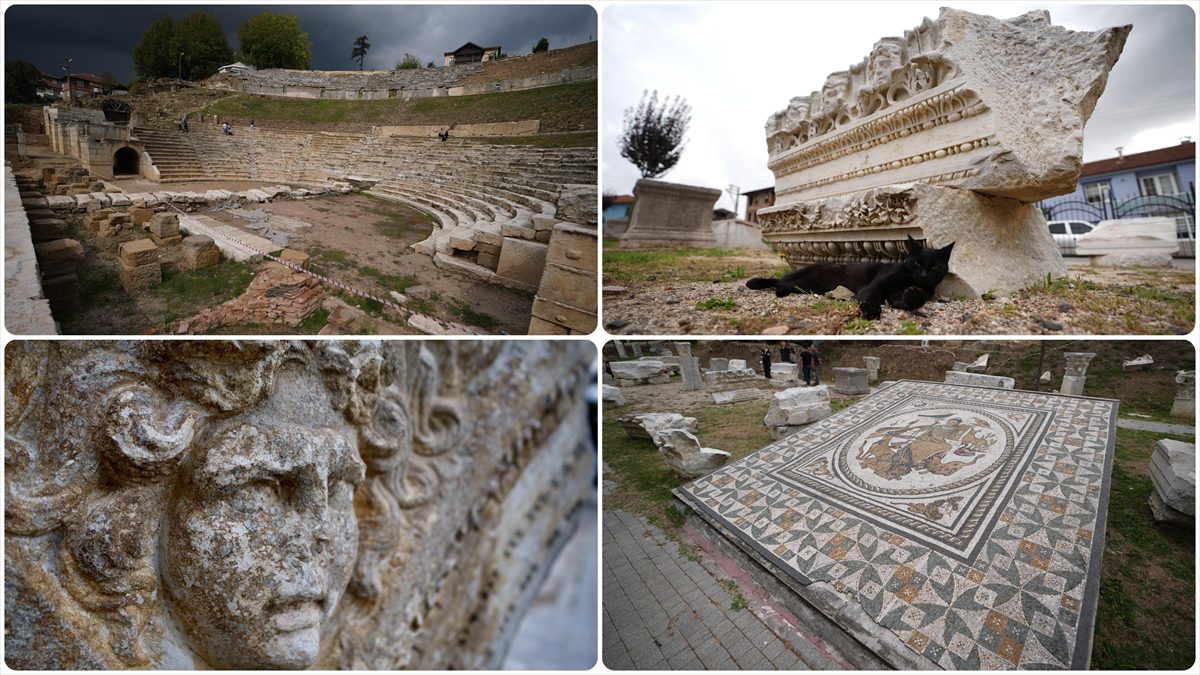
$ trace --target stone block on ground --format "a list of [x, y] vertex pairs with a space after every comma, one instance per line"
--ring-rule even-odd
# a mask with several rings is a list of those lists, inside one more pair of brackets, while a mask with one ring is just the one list
[[620, 407], [626, 405], [626, 401], [621, 391], [618, 387], [607, 384], [602, 384], [602, 399], [605, 404], [611, 405], [611, 407]]
[[697, 419], [692, 417], [686, 417], [678, 413], [639, 413], [618, 417], [618, 423], [626, 432], [630, 438], [637, 439], [654, 440], [657, 434], [667, 429], [680, 429], [694, 433], [697, 429]]
[[1170, 439], [1160, 439], [1153, 450], [1149, 469], [1154, 489], [1150, 502], [1155, 519], [1161, 521], [1188, 523], [1194, 522], [1196, 497], [1195, 490], [1195, 445]]
[[217, 265], [221, 259], [221, 254], [219, 249], [212, 238], [207, 235], [192, 235], [182, 239], [181, 244], [181, 256], [184, 266], [188, 269], [193, 271]]
[[520, 239], [506, 237], [500, 255], [496, 272], [500, 275], [537, 287], [540, 283], [545, 264], [548, 247], [542, 243]]
[[1154, 359], [1148, 354], [1142, 356], [1122, 362], [1122, 371], [1130, 371], [1143, 370], [1154, 364]]
[[633, 361], [613, 361], [608, 364], [614, 377], [628, 379], [644, 379], [659, 375], [664, 371], [665, 365], [661, 360], [637, 360]]
[[133, 225], [138, 226], [148, 223], [155, 214], [154, 209], [144, 208], [136, 208], [130, 208], [128, 212], [131, 217]]
[[158, 247], [149, 239], [138, 239], [121, 243], [118, 249], [118, 256], [122, 264], [131, 267], [159, 262]]
[[125, 290], [132, 293], [142, 291], [153, 287], [161, 283], [161, 265], [156, 259], [155, 262], [133, 266], [127, 265], [123, 260], [118, 263], [122, 285]]
[[766, 427], [794, 426], [808, 424], [824, 418], [832, 414], [830, 398], [827, 385], [819, 385], [811, 387], [795, 387], [772, 394], [772, 402], [763, 422]]
[[1014, 389], [1015, 382], [1013, 378], [955, 371], [946, 371], [944, 383], [973, 386], [1008, 389]]
[[846, 395], [860, 395], [869, 393], [868, 372], [866, 368], [856, 368], [836, 367], [832, 369], [835, 377], [833, 389], [835, 393]]
[[730, 453], [716, 449], [702, 447], [697, 437], [685, 430], [672, 428], [660, 432], [656, 437], [659, 451], [672, 471], [683, 478], [696, 478], [707, 474], [721, 467], [731, 457]]
[[76, 240], [63, 238], [57, 240], [35, 244], [34, 249], [43, 277], [53, 277], [68, 274], [73, 274], [79, 266], [84, 256], [84, 250], [82, 244]]

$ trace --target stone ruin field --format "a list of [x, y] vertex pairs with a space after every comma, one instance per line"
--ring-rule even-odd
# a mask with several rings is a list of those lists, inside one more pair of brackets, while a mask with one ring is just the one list
[[[10, 225], [9, 329], [19, 333], [114, 334], [577, 334], [590, 332], [595, 324], [596, 49], [593, 43], [503, 63], [444, 68], [432, 73], [326, 73], [318, 71], [262, 71], [244, 83], [222, 76], [196, 87], [156, 81], [122, 98], [133, 120], [110, 122], [98, 107], [13, 109], [6, 142], [13, 195], [5, 210], [20, 210], [26, 225]], [[383, 100], [311, 100], [312, 93], [343, 96], [338, 87], [371, 86], [383, 76]], [[134, 270], [124, 245], [141, 240], [155, 244], [141, 253], [138, 281], [123, 280], [122, 269]], [[189, 245], [220, 251], [197, 262]], [[173, 216], [176, 223], [150, 225], [156, 215]], [[190, 132], [174, 128], [186, 112]], [[223, 134], [218, 122], [233, 124], [233, 135]], [[212, 242], [182, 243], [196, 234]], [[449, 129], [449, 141], [435, 135]]]
[[[1120, 405], [1107, 514], [1107, 535], [1103, 550], [1091, 661], [1091, 668], [1184, 668], [1194, 660], [1194, 605], [1176, 601], [1194, 595], [1194, 536], [1191, 528], [1156, 522], [1146, 501], [1155, 490], [1150, 477], [1151, 454], [1157, 441], [1166, 437], [1193, 444], [1194, 436], [1126, 428], [1126, 422], [1158, 421], [1191, 426], [1192, 420], [1170, 416], [1179, 385], [1174, 380], [1177, 370], [1193, 368], [1193, 349], [1185, 342], [1106, 342], [1048, 341], [1043, 369], [1052, 371], [1052, 383], [1039, 388], [1057, 392], [1064, 365], [1063, 353], [1083, 349], [1096, 353], [1087, 370], [1083, 396], [1119, 399]], [[680, 555], [701, 560], [730, 594], [724, 601], [759, 615], [779, 606], [754, 600], [764, 589], [735, 574], [733, 582], [725, 577], [728, 560], [710, 562], [711, 547], [679, 509], [672, 491], [690, 481], [675, 475], [648, 439], [631, 437], [619, 419], [640, 413], [676, 413], [694, 419], [700, 445], [729, 453], [728, 466], [775, 441], [763, 421], [771, 406], [771, 395], [793, 385], [756, 376], [761, 396], [717, 405], [706, 389], [684, 391], [677, 377], [663, 383], [619, 387], [624, 406], [606, 402], [603, 411], [605, 518], [618, 511], [638, 515], [678, 543]], [[947, 342], [924, 348], [911, 342], [822, 341], [822, 384], [834, 385], [833, 367], [863, 367], [863, 356], [880, 358], [879, 381], [910, 380], [939, 382], [955, 362], [970, 362], [985, 353], [991, 356], [986, 375], [1014, 378], [1017, 391], [1038, 389], [1039, 344], [1030, 342]], [[762, 373], [758, 355], [764, 343], [732, 341], [693, 342], [692, 351], [705, 369], [712, 358], [745, 360], [749, 368]], [[835, 413], [867, 397], [830, 394], [830, 408]], [[1122, 371], [1122, 361], [1149, 354], [1154, 364], [1144, 370]], [[655, 636], [667, 652], [672, 641], [685, 639], [668, 628]], [[991, 653], [994, 667], [1013, 667], [1001, 655], [981, 650], [977, 654]], [[605, 361], [621, 361], [611, 342], [604, 349]], [[941, 639], [941, 619], [928, 634]], [[642, 342], [643, 356], [654, 359], [649, 343]], [[885, 624], [910, 639], [902, 624]], [[1026, 658], [1039, 648], [1026, 645]], [[633, 341], [623, 343], [628, 358]], [[927, 658], [940, 653], [930, 649]]]

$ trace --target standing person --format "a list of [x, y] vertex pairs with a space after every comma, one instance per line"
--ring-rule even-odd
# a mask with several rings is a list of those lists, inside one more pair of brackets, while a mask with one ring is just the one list
[[810, 347], [812, 362], [812, 370], [814, 385], [820, 385], [819, 373], [820, 363], [821, 365], [820, 355], [815, 342]]
[[803, 378], [807, 386], [811, 386], [812, 368], [812, 353], [808, 347], [801, 348], [800, 354], [802, 365], [802, 370]]
[[253, 119], [252, 118], [249, 122], [249, 129], [252, 133], [255, 129], [255, 123]]
[[781, 361], [785, 363], [795, 363], [794, 358], [794, 351], [790, 345], [785, 342], [781, 347]]
[[764, 375], [767, 379], [771, 379], [771, 350], [769, 344], [762, 349], [761, 354]]

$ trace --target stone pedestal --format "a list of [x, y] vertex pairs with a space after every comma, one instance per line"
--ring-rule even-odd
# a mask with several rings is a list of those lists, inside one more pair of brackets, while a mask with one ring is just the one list
[[132, 293], [148, 289], [161, 283], [161, 269], [158, 252], [158, 248], [149, 238], [123, 242], [119, 247], [119, 269], [122, 285], [127, 291]]
[[729, 369], [729, 360], [725, 358], [714, 357], [710, 359], [709, 371], [724, 371]]
[[976, 297], [988, 291], [1013, 292], [1047, 277], [1066, 275], [1066, 266], [1040, 211], [1033, 205], [1013, 199], [988, 196], [967, 190], [911, 182], [798, 203], [758, 210], [764, 240], [796, 267], [815, 262], [899, 261], [907, 257], [906, 238], [910, 235], [928, 247], [940, 248], [955, 243], [949, 262], [950, 273], [939, 287], [939, 294]]
[[773, 380], [785, 382], [795, 382], [799, 381], [799, 366], [793, 363], [782, 362], [778, 363], [773, 363], [771, 367], [771, 374]]
[[867, 356], [863, 358], [868, 375], [868, 384], [873, 384], [878, 381], [879, 369], [881, 361], [879, 357]]
[[1160, 439], [1151, 455], [1150, 474], [1154, 488], [1149, 501], [1155, 520], [1188, 524], [1194, 523], [1196, 502], [1195, 485], [1195, 445], [1169, 439]]
[[1189, 419], [1195, 419], [1195, 393], [1196, 371], [1178, 371], [1175, 381], [1179, 387], [1171, 411], [1171, 416]]
[[712, 209], [721, 195], [720, 190], [647, 179], [639, 179], [634, 188], [635, 201], [628, 228], [620, 240], [620, 248], [659, 247], [716, 247], [717, 243], [712, 231]]
[[974, 373], [959, 371], [946, 371], [944, 383], [994, 388], [1009, 389], [1014, 389], [1015, 382], [1013, 378]]
[[801, 427], [829, 416], [832, 412], [829, 394], [826, 384], [812, 387], [801, 387], [791, 388], [774, 394], [770, 407], [764, 419], [764, 425], [771, 429], [773, 435], [776, 439], [789, 435]]
[[627, 358], [627, 356], [623, 342], [620, 340], [614, 340], [613, 342], [614, 346], [619, 358]]
[[854, 368], [838, 367], [833, 369], [835, 383], [833, 389], [835, 393], [846, 395], [860, 395], [869, 393], [868, 372], [866, 368]]
[[1060, 390], [1060, 394], [1082, 396], [1086, 379], [1086, 370], [1091, 360], [1095, 357], [1095, 353], [1065, 352], [1064, 356], [1066, 363], [1066, 370]]
[[221, 255], [220, 250], [212, 238], [207, 235], [191, 235], [181, 240], [181, 257], [184, 267], [192, 271], [214, 266], [220, 263]]
[[682, 381], [682, 389], [685, 391], [691, 391], [703, 389], [703, 384], [700, 371], [698, 357], [689, 356], [679, 356], [680, 366], [679, 364]]

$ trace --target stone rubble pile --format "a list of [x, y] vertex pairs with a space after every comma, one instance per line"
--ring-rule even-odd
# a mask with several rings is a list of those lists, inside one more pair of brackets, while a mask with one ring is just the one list
[[322, 305], [324, 293], [318, 281], [309, 275], [284, 268], [268, 268], [258, 274], [242, 295], [234, 299], [174, 323], [170, 332], [174, 334], [202, 334], [222, 326], [247, 323], [276, 324], [292, 327], [298, 326]]

